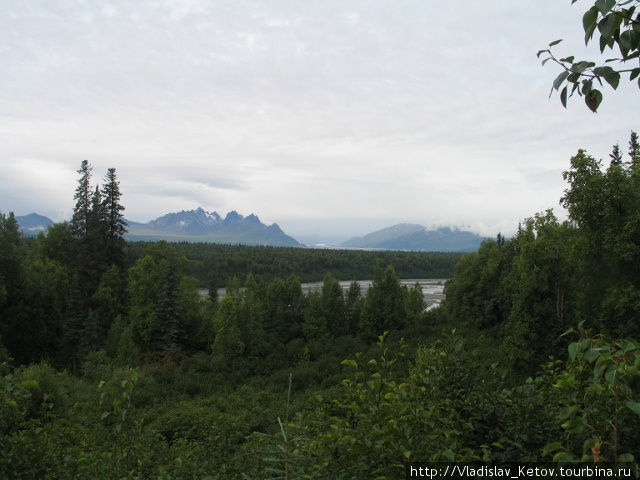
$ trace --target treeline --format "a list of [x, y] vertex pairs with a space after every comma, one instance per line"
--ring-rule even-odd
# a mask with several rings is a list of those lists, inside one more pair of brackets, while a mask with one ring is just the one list
[[[263, 372], [289, 365], [301, 356], [314, 356], [317, 343], [347, 335], [369, 340], [385, 330], [399, 330], [417, 322], [425, 307], [419, 286], [409, 289], [401, 285], [392, 266], [383, 271], [376, 260], [397, 260], [407, 276], [441, 275], [450, 272], [457, 254], [389, 253], [331, 251], [158, 242], [127, 245], [123, 238], [126, 228], [115, 169], [109, 169], [102, 186], [91, 184], [91, 166], [84, 160], [80, 168], [72, 221], [49, 228], [47, 234], [27, 240], [21, 237], [13, 214], [0, 216], [1, 263], [0, 344], [7, 355], [20, 365], [47, 359], [55, 365], [77, 371], [90, 353], [102, 350], [117, 364], [131, 367], [163, 357], [179, 357], [200, 352], [212, 353], [222, 369], [249, 374]], [[353, 278], [373, 276], [373, 284], [365, 299], [355, 281], [345, 296], [332, 272], [350, 272]], [[325, 277], [321, 291], [304, 296], [299, 278], [291, 273], [297, 270], [315, 280]], [[218, 305], [215, 297], [206, 302], [198, 293], [198, 287], [216, 288], [221, 281], [229, 295]]]
[[[343, 280], [358, 280], [370, 278], [375, 264], [392, 265], [400, 278], [450, 278], [453, 274], [454, 266], [463, 254], [450, 252], [410, 252], [316, 249], [285, 247], [232, 245], [205, 243], [179, 242], [171, 244], [178, 255], [186, 258], [190, 261], [185, 265], [185, 272], [189, 275], [197, 278], [201, 285], [208, 286], [214, 276], [219, 287], [223, 287], [235, 276], [244, 279], [249, 272], [258, 280], [270, 281], [277, 277], [284, 278], [294, 274], [303, 282], [321, 281], [327, 273]], [[132, 266], [142, 256], [151, 243], [147, 242], [129, 242], [126, 249], [128, 265]]]
[[0, 347], [19, 363], [27, 363], [45, 358], [63, 360], [65, 365], [74, 364], [100, 345], [113, 320], [123, 309], [125, 264], [123, 236], [125, 232], [119, 186], [114, 168], [109, 168], [102, 185], [91, 186], [92, 168], [85, 159], [78, 170], [79, 178], [74, 197], [76, 202], [71, 222], [56, 225], [36, 240], [27, 242], [20, 233], [13, 212], [6, 216], [0, 213]]
[[531, 373], [551, 354], [561, 357], [566, 348], [566, 339], [560, 337], [563, 332], [580, 323], [611, 338], [640, 338], [640, 154], [636, 133], [632, 132], [629, 144], [629, 155], [626, 161], [616, 144], [607, 167], [581, 150], [571, 160], [571, 168], [562, 175], [569, 185], [560, 202], [569, 212], [569, 221], [560, 223], [551, 210], [526, 219], [512, 239], [506, 240], [502, 237], [484, 242], [477, 252], [465, 255], [456, 266], [454, 278], [446, 285], [444, 309], [448, 315], [481, 329], [495, 328], [500, 334], [504, 353], [516, 369]]

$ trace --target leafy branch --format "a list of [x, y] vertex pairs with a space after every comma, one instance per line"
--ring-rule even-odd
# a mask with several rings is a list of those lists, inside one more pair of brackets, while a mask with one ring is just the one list
[[[552, 85], [550, 97], [554, 90], [560, 91], [560, 101], [566, 109], [567, 99], [577, 92], [579, 96], [584, 96], [585, 102], [591, 111], [596, 112], [603, 99], [602, 91], [594, 87], [594, 80], [602, 87], [607, 83], [615, 90], [618, 88], [622, 74], [629, 73], [629, 82], [638, 78], [638, 84], [640, 88], [640, 67], [622, 68], [622, 64], [635, 59], [640, 59], [640, 13], [636, 13], [636, 7], [640, 4], [640, 0], [597, 0], [591, 8], [584, 13], [582, 21], [585, 34], [585, 45], [589, 44], [597, 30], [599, 34], [600, 53], [604, 53], [605, 48], [613, 49], [617, 46], [622, 57], [607, 59], [599, 66], [595, 62], [582, 60], [576, 61], [574, 56], [559, 58], [552, 52], [552, 48], [563, 40], [556, 40], [550, 43], [547, 48], [538, 51], [537, 57], [542, 59], [543, 66], [550, 60], [561, 67], [562, 71], [555, 79]], [[617, 68], [610, 67], [610, 63], [617, 63]], [[572, 0], [572, 4], [578, 1]]]

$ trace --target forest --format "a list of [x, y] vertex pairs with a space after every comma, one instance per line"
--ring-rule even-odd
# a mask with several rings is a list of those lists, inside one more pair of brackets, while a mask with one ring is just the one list
[[[22, 237], [13, 214], [0, 214], [0, 478], [80, 478], [241, 479], [287, 478], [404, 478], [406, 465], [423, 462], [632, 462], [640, 458], [640, 222], [640, 151], [637, 135], [632, 131], [627, 156], [616, 145], [606, 166], [580, 149], [563, 175], [568, 185], [560, 201], [570, 217], [561, 223], [550, 209], [522, 221], [514, 237], [485, 240], [477, 252], [462, 255], [401, 252], [361, 252], [198, 244], [126, 243], [120, 188], [115, 169], [109, 169], [102, 185], [92, 186], [92, 168], [86, 160], [80, 166], [72, 220], [57, 224], [35, 239]], [[419, 285], [410, 288], [400, 285], [398, 271], [402, 276], [449, 277], [441, 307], [427, 312]], [[356, 282], [344, 293], [337, 280], [372, 277], [372, 287], [363, 297]], [[197, 289], [227, 286], [225, 298], [202, 298]], [[304, 295], [300, 279], [324, 279], [321, 290]]]

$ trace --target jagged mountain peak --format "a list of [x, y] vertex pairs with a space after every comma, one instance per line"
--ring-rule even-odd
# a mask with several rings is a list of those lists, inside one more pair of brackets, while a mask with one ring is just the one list
[[130, 222], [128, 237], [132, 239], [161, 239], [203, 241], [210, 241], [224, 243], [264, 244], [273, 245], [287, 245], [294, 246], [299, 244], [296, 240], [288, 236], [275, 224], [270, 226], [262, 224], [259, 218], [253, 213], [245, 217], [234, 210], [230, 211], [223, 219], [215, 212], [207, 212], [201, 206], [196, 209], [166, 214], [145, 224]]

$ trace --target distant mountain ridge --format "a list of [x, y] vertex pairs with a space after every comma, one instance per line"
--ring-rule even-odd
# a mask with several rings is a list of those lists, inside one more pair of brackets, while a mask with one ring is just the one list
[[41, 232], [46, 231], [47, 228], [55, 224], [55, 222], [49, 218], [35, 213], [31, 213], [23, 216], [15, 216], [16, 220], [22, 233], [26, 235], [36, 235]]
[[343, 242], [340, 246], [351, 248], [365, 248], [395, 250], [430, 251], [462, 252], [476, 250], [485, 238], [469, 231], [465, 231], [449, 227], [442, 227], [430, 230], [423, 226], [415, 224], [398, 224], [393, 226], [370, 233], [360, 237], [355, 237]]
[[276, 223], [268, 226], [262, 223], [256, 215], [252, 214], [245, 217], [234, 211], [229, 212], [224, 219], [216, 212], [208, 212], [200, 207], [194, 210], [169, 213], [147, 223], [140, 223], [127, 220], [128, 227], [127, 240], [144, 240], [197, 241], [221, 243], [236, 243], [250, 245], [301, 246], [299, 242], [292, 237], [285, 234]]

